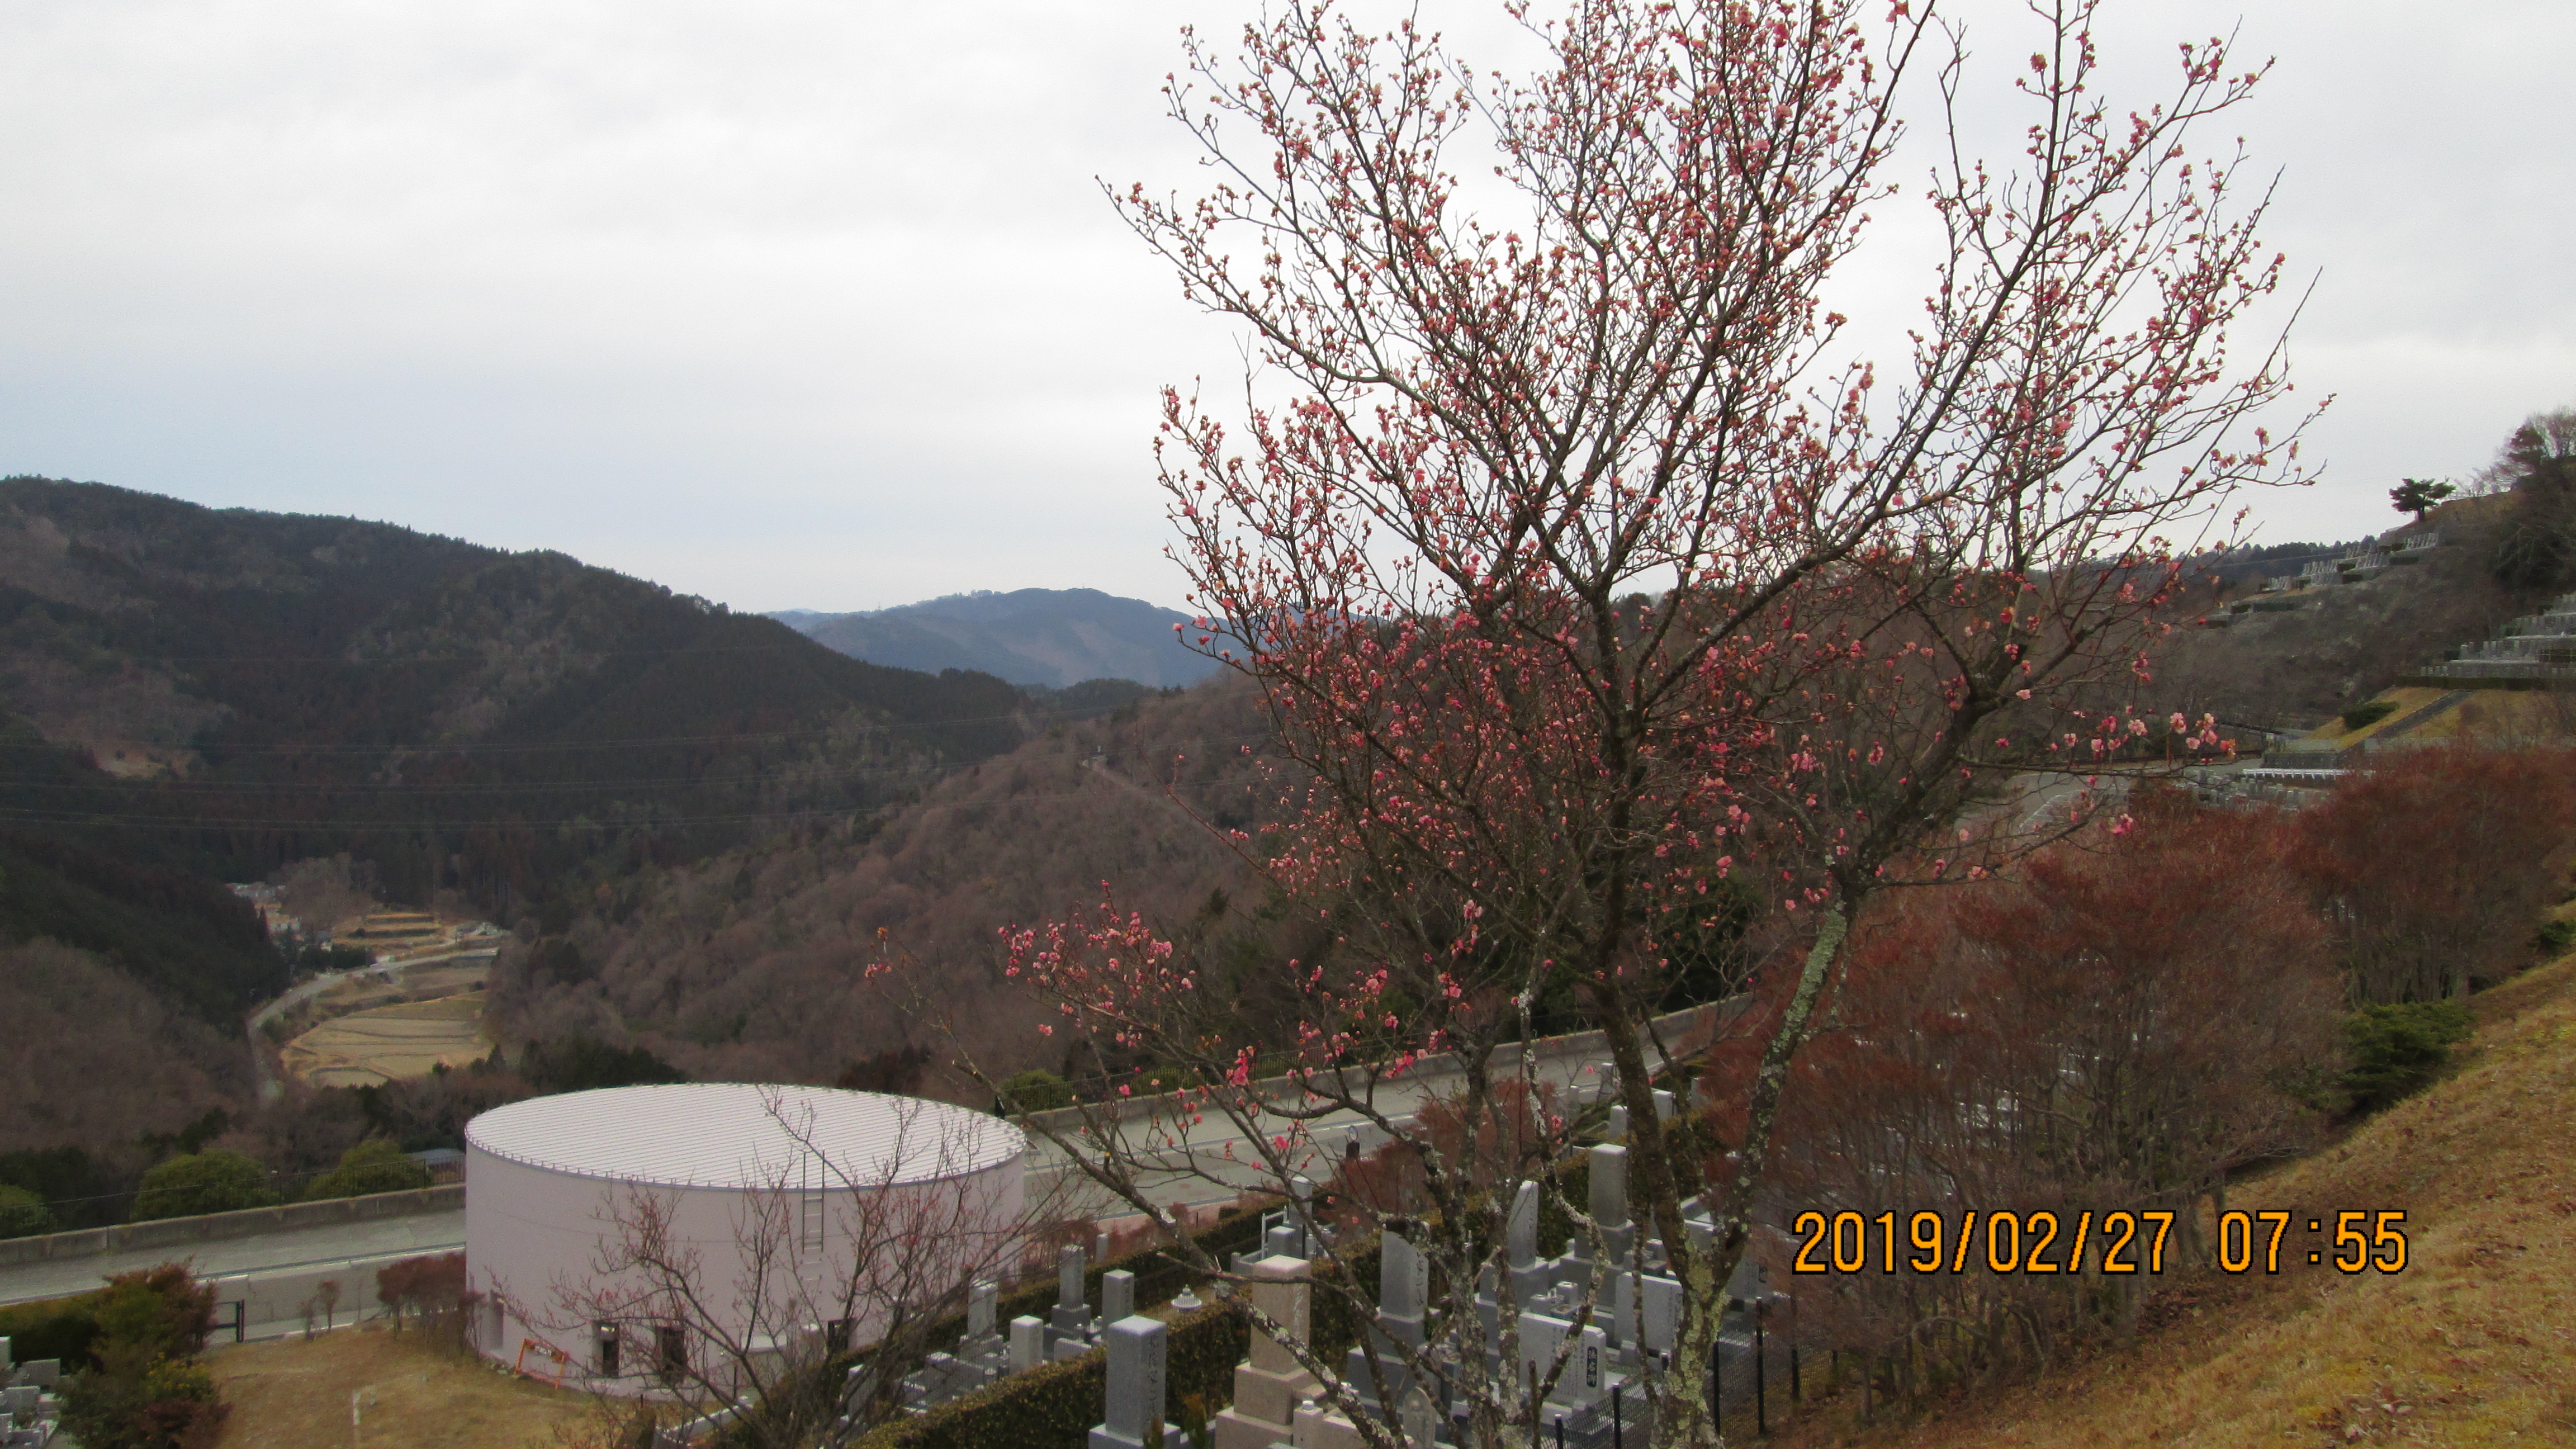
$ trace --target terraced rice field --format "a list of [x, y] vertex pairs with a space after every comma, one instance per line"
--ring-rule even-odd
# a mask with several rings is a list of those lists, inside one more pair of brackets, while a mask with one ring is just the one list
[[285, 1070], [317, 1086], [356, 1087], [425, 1076], [439, 1063], [455, 1068], [488, 1055], [494, 1044], [479, 1031], [486, 993], [477, 992], [362, 1010], [324, 1022], [287, 1043], [282, 1054]]

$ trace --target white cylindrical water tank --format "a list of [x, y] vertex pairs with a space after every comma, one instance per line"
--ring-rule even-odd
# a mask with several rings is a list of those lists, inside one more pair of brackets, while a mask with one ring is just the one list
[[815, 1328], [852, 1345], [870, 1341], [897, 1301], [923, 1303], [1016, 1259], [1028, 1138], [1013, 1124], [976, 1111], [914, 1098], [816, 1087], [695, 1083], [603, 1089], [530, 1099], [479, 1115], [466, 1126], [469, 1287], [484, 1297], [474, 1320], [476, 1345], [491, 1358], [640, 1393], [679, 1373], [669, 1357], [684, 1354], [702, 1378], [731, 1351], [784, 1352], [792, 1335]]

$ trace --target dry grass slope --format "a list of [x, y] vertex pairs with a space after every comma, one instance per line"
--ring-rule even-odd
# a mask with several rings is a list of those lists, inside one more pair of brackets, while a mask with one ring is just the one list
[[[226, 1347], [209, 1355], [207, 1362], [233, 1411], [218, 1442], [219, 1449], [299, 1449], [352, 1443], [371, 1449], [505, 1449], [557, 1443], [556, 1429], [583, 1423], [593, 1412], [589, 1396], [513, 1377], [474, 1358], [441, 1352], [422, 1334], [398, 1335], [371, 1324], [318, 1336]], [[352, 1395], [373, 1391], [353, 1432]]]
[[2366, 1124], [2340, 1144], [2240, 1189], [2230, 1208], [2285, 1208], [2304, 1218], [2343, 1209], [2405, 1209], [2413, 1252], [2402, 1274], [2351, 1277], [2296, 1261], [2276, 1279], [2204, 1279], [2169, 1297], [2163, 1324], [2137, 1347], [1912, 1423], [1859, 1428], [1841, 1406], [1824, 1407], [1779, 1442], [1962, 1449], [2169, 1445], [2240, 1446], [2576, 1444], [2576, 957], [2531, 972], [2476, 999], [2480, 1029], [2453, 1076]]

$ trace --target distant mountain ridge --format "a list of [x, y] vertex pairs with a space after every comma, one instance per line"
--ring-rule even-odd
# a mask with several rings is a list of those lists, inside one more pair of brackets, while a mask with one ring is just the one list
[[1186, 685], [1208, 676], [1217, 666], [1182, 645], [1172, 626], [1187, 623], [1190, 616], [1143, 601], [1088, 589], [1028, 589], [960, 594], [882, 610], [836, 614], [805, 610], [781, 611], [768, 615], [839, 653], [880, 665], [934, 672], [950, 668], [982, 671], [1017, 684], [1060, 688], [1097, 678], [1119, 678], [1159, 687]]
[[[201, 913], [193, 894], [163, 902], [158, 937], [117, 916], [172, 891], [153, 870], [206, 883], [259, 878], [290, 860], [345, 851], [377, 863], [388, 896], [419, 904], [452, 890], [503, 921], [554, 912], [648, 861], [698, 858], [776, 833], [855, 819], [1027, 738], [1046, 712], [1001, 678], [970, 672], [923, 673], [852, 660], [772, 622], [549, 552], [512, 553], [354, 519], [219, 510], [107, 486], [20, 477], [0, 480], [0, 844], [11, 879], [0, 893], [0, 943], [41, 935], [114, 956], [201, 1011], [220, 1014], [276, 987], [250, 958], [183, 966], [155, 941], [224, 932], [180, 925]], [[38, 862], [74, 859], [97, 865], [37, 881]]]

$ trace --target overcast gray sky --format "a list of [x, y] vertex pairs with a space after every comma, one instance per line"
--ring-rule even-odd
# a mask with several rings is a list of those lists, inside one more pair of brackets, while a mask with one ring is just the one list
[[[1178, 603], [1149, 456], [1157, 386], [1235, 369], [1229, 331], [1193, 313], [1099, 197], [1092, 178], [1189, 183], [1188, 156], [1156, 93], [1185, 20], [1229, 32], [1249, 3], [919, 5], [571, 0], [374, 4], [296, 0], [22, 0], [0, 10], [0, 470], [104, 481], [214, 504], [371, 517], [505, 547], [549, 547], [749, 609], [878, 607], [965, 589], [1086, 585]], [[2129, 4], [2113, 38], [2162, 63], [2172, 41], [2244, 18], [2240, 54], [2278, 56], [2275, 77], [2234, 128], [2285, 173], [2270, 236], [2319, 286], [2293, 343], [2302, 395], [2339, 397], [2312, 437], [2328, 480], [2303, 494], [2255, 499], [2266, 538], [2349, 537], [2393, 523], [2384, 495], [2400, 476], [2468, 473], [2527, 412], [2575, 403], [2576, 122], [2562, 100], [2576, 5], [2265, 0], [2255, 5]], [[1494, 54], [1492, 4], [1426, 6], [1475, 59]]]

